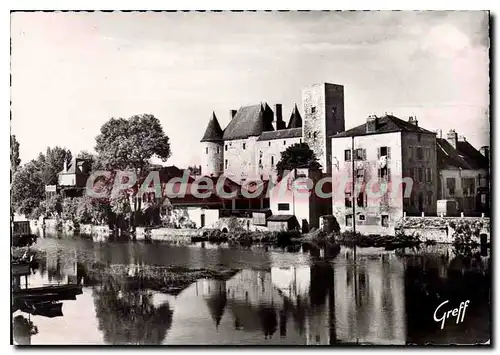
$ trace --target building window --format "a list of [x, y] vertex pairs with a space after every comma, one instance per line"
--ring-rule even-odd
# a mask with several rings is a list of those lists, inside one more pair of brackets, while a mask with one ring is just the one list
[[278, 203], [278, 210], [281, 211], [289, 211], [290, 207], [289, 203]]
[[313, 134], [313, 138], [316, 139], [318, 134], [318, 133], [316, 130]]
[[420, 142], [421, 142], [421, 134], [418, 134], [417, 137], [417, 141]]
[[351, 151], [350, 149], [346, 149], [344, 152], [344, 155], [345, 161], [351, 161]]
[[247, 149], [246, 148], [246, 143], [243, 143], [242, 146], [243, 146], [243, 150]]
[[354, 160], [365, 160], [366, 156], [366, 150], [361, 148], [359, 148], [354, 151]]
[[365, 173], [364, 169], [356, 169], [356, 174], [357, 180], [364, 180]]
[[366, 194], [364, 192], [360, 192], [358, 195], [357, 202], [357, 206], [360, 207], [366, 207]]
[[229, 168], [228, 167], [228, 161], [226, 158], [225, 163], [225, 169]]
[[360, 221], [365, 221], [366, 219], [365, 215], [364, 214], [360, 214], [358, 217]]
[[424, 178], [424, 168], [418, 168], [418, 180], [419, 182], [423, 182], [425, 181]]
[[223, 168], [223, 164], [221, 162], [219, 168], [222, 172]]
[[408, 155], [410, 160], [414, 159], [413, 158], [413, 148], [414, 147], [410, 146], [408, 148]]
[[428, 191], [427, 194], [427, 200], [428, 200], [427, 204], [430, 206], [434, 205], [433, 204], [433, 195], [432, 191]]
[[381, 222], [383, 227], [389, 227], [389, 216], [387, 215], [382, 215], [382, 219]]
[[283, 141], [283, 145], [286, 145], [286, 141]]
[[352, 226], [353, 222], [353, 217], [350, 213], [349, 215], [346, 215], [346, 226]]
[[271, 167], [274, 167], [274, 156], [271, 156]]
[[431, 168], [427, 168], [426, 171], [426, 173], [427, 171], [426, 176], [427, 174], [426, 179], [427, 177], [426, 181], [430, 183], [432, 182], [432, 172]]
[[317, 107], [313, 106], [311, 108], [311, 112], [313, 115], [316, 111], [316, 108]]
[[424, 159], [423, 152], [423, 148], [421, 147], [417, 147], [417, 160], [422, 160]]
[[271, 142], [269, 140], [268, 144], [269, 148], [271, 146]]
[[422, 192], [420, 192], [418, 198], [418, 208], [420, 212], [423, 212], [424, 210], [424, 197]]
[[217, 146], [217, 154], [219, 154], [220, 150], [219, 146]]
[[208, 147], [206, 147], [206, 154], [208, 154]]
[[448, 190], [448, 194], [450, 197], [454, 197], [455, 195], [456, 182], [455, 178], [447, 178], [446, 181], [446, 189]]
[[388, 159], [390, 159], [390, 147], [384, 146], [379, 148], [378, 149], [378, 158], [386, 156], [385, 157]]
[[352, 196], [350, 192], [346, 192], [345, 195], [345, 207], [350, 208], [352, 207]]
[[228, 145], [226, 143], [225, 147], [225, 151], [229, 150], [228, 149]]
[[462, 180], [463, 196], [472, 196], [474, 195], [475, 183], [474, 178], [463, 178]]
[[302, 143], [302, 138], [300, 138], [299, 141], [299, 143]]

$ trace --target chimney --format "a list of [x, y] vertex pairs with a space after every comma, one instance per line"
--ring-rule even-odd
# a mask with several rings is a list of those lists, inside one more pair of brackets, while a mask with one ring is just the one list
[[455, 149], [457, 148], [458, 134], [454, 131], [456, 130], [450, 130], [447, 134], [447, 140]]
[[408, 122], [418, 127], [418, 121], [416, 117], [417, 116], [410, 116]]
[[232, 120], [236, 114], [237, 112], [237, 110], [230, 110], [230, 120]]
[[367, 119], [366, 128], [366, 133], [372, 133], [376, 132], [378, 124], [378, 117], [375, 115], [369, 115]]
[[460, 135], [458, 139], [458, 141], [462, 142], [466, 142], [466, 140], [465, 136], [461, 135]]
[[480, 149], [480, 153], [488, 159], [490, 158], [489, 146], [482, 146]]
[[282, 111], [282, 104], [275, 104], [274, 107], [275, 118], [274, 123], [275, 129], [278, 130], [285, 129], [286, 127], [284, 120], [283, 122]]

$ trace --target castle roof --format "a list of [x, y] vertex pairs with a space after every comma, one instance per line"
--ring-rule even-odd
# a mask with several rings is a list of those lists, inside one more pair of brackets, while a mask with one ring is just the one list
[[265, 141], [269, 140], [282, 139], [293, 138], [302, 137], [302, 129], [303, 128], [300, 127], [296, 128], [291, 128], [274, 131], [263, 132], [258, 139], [258, 141]]
[[223, 132], [219, 123], [214, 113], [213, 112], [209, 122], [204, 135], [202, 139], [201, 138], [201, 142], [217, 142], [222, 141], [223, 133]]
[[359, 136], [375, 134], [398, 132], [411, 132], [429, 134], [435, 134], [435, 133], [422, 128], [418, 126], [396, 117], [391, 115], [386, 115], [378, 118], [376, 130], [368, 133], [366, 127], [367, 123], [365, 123], [343, 132], [341, 132], [333, 136], [333, 138], [346, 137]]
[[455, 148], [445, 139], [439, 137], [436, 141], [437, 159], [439, 169], [457, 168], [470, 170], [487, 169], [489, 164], [488, 159], [483, 155], [467, 141], [457, 141], [457, 148]]
[[225, 129], [223, 135], [224, 140], [244, 139], [253, 136], [258, 136], [265, 131], [272, 131], [273, 129], [272, 123], [273, 117], [273, 112], [265, 102], [263, 104], [241, 107], [237, 112]]
[[288, 126], [287, 128], [297, 128], [302, 127], [302, 119], [297, 107], [296, 103], [291, 114]]

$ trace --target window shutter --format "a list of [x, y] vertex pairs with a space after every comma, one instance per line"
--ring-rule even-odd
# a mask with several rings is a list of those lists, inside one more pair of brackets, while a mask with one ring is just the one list
[[362, 149], [363, 160], [366, 160], [366, 149]]
[[387, 159], [390, 159], [391, 157], [391, 148], [389, 147], [387, 147]]
[[377, 149], [377, 158], [379, 159], [381, 156], [381, 149], [379, 146]]

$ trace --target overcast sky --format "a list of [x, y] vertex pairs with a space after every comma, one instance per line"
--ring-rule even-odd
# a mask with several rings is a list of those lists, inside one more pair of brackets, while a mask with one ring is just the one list
[[20, 153], [23, 163], [35, 157], [48, 146], [65, 146], [75, 154], [81, 150], [92, 150], [101, 125], [112, 117], [128, 117], [135, 114], [150, 113], [158, 117], [171, 140], [172, 156], [167, 163], [183, 167], [200, 161], [201, 146], [199, 142], [213, 110], [224, 128], [229, 120], [229, 110], [263, 101], [283, 104], [283, 114], [287, 120], [295, 102], [301, 110], [301, 88], [315, 83], [328, 82], [344, 85], [346, 129], [363, 123], [368, 115], [390, 113], [404, 119], [413, 114], [417, 115], [420, 126], [430, 130], [454, 128], [478, 148], [489, 143], [489, 49], [487, 12], [357, 12], [159, 13], [115, 13], [14, 13], [11, 18], [12, 52], [12, 131], [20, 143]]

